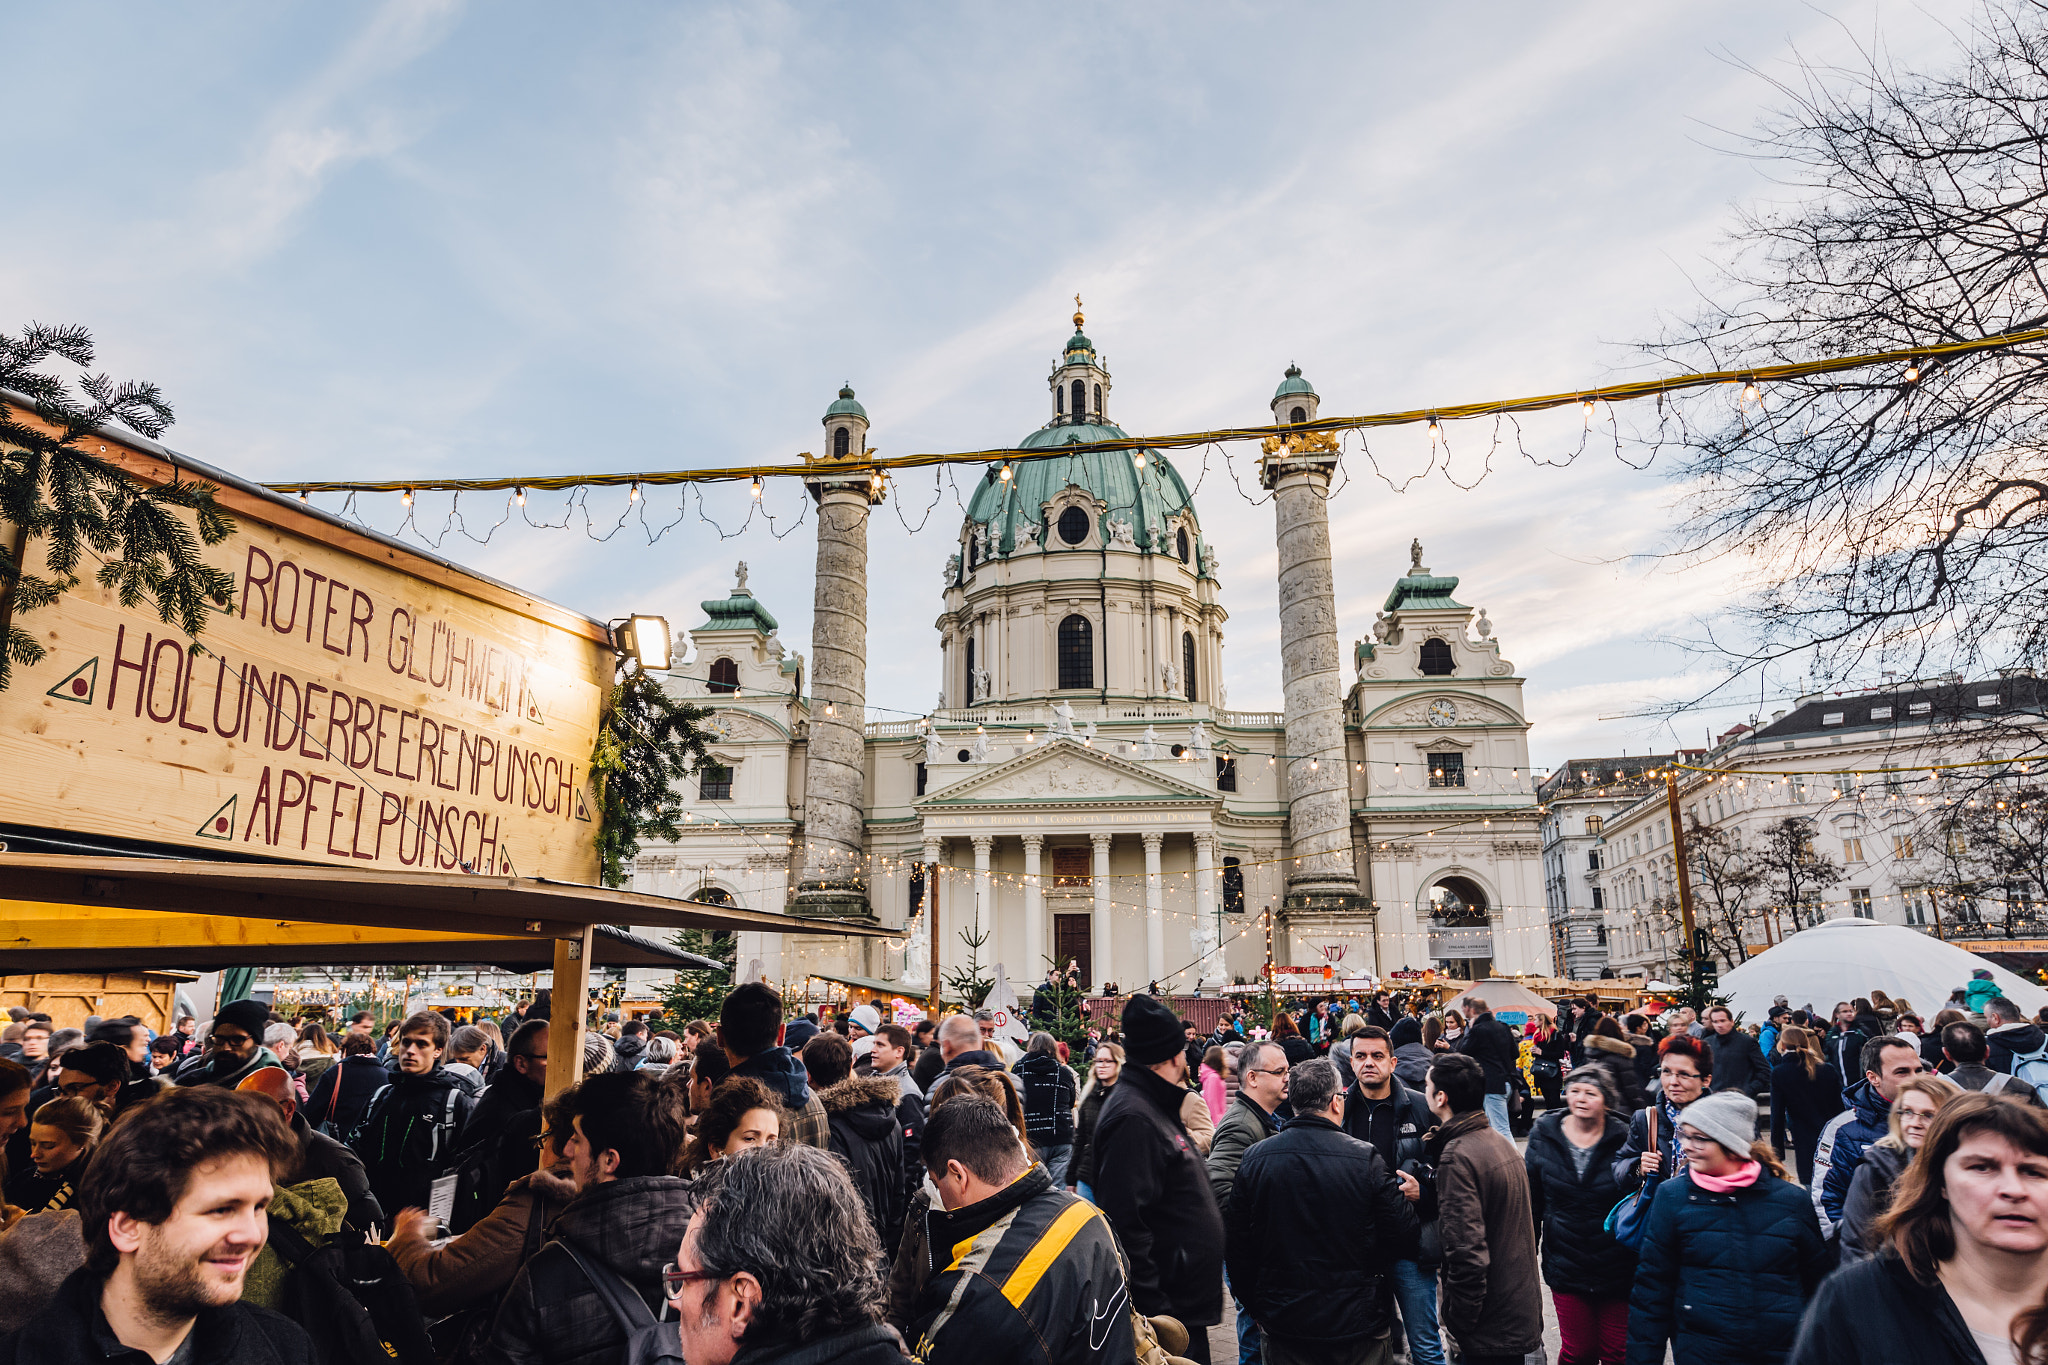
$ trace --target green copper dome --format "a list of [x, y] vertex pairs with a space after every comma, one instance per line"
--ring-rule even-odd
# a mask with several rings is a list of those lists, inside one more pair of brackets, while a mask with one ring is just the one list
[[1277, 388], [1274, 395], [1275, 400], [1291, 396], [1300, 395], [1318, 397], [1310, 383], [1303, 376], [1298, 366], [1291, 364], [1287, 368], [1283, 380]]
[[848, 385], [840, 389], [837, 401], [830, 405], [821, 420], [823, 424], [829, 425], [835, 417], [846, 416], [858, 417], [864, 421], [868, 418], [864, 408], [855, 398], [854, 390]]
[[[990, 467], [969, 501], [968, 519], [991, 525], [994, 551], [1007, 554], [1016, 548], [1016, 526], [1027, 519], [1039, 525], [1039, 545], [1055, 551], [1067, 548], [1048, 528], [1042, 507], [1071, 482], [1108, 504], [1103, 521], [1129, 520], [1137, 546], [1169, 553], [1175, 549], [1167, 528], [1170, 516], [1194, 516], [1190, 494], [1178, 471], [1158, 451], [1083, 451], [1027, 457], [1011, 461], [1012, 480], [1001, 480], [1000, 465]], [[1019, 443], [1019, 450], [1055, 452], [1064, 445], [1128, 438], [1128, 433], [1114, 424], [1058, 423], [1035, 430]], [[1148, 528], [1156, 523], [1166, 543], [1154, 548]], [[1199, 537], [1190, 556], [1198, 567]], [[1145, 456], [1143, 470], [1134, 465], [1135, 454]]]
[[1066, 344], [1064, 354], [1072, 354], [1078, 352], [1085, 352], [1092, 355], [1095, 351], [1093, 344], [1078, 328], [1075, 333]]

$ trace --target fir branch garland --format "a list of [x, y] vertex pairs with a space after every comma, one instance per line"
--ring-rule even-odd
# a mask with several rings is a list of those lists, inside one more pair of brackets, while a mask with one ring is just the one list
[[605, 704], [590, 762], [601, 814], [597, 840], [603, 885], [617, 889], [625, 884], [625, 864], [637, 855], [642, 837], [680, 838], [677, 820], [682, 808], [675, 786], [710, 760], [706, 733], [699, 727], [711, 711], [671, 697], [652, 676], [636, 669], [617, 680]]

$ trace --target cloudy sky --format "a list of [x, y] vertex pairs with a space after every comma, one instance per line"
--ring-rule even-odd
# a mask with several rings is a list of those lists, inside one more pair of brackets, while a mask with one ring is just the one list
[[[32, 135], [10, 141], [8, 208], [0, 219], [0, 330], [33, 320], [88, 324], [100, 342], [101, 368], [166, 388], [179, 412], [173, 447], [265, 482], [694, 467], [786, 459], [819, 445], [819, 414], [850, 379], [875, 422], [870, 442], [888, 453], [1001, 446], [1040, 425], [1074, 294], [1115, 376], [1112, 416], [1138, 433], [1269, 421], [1265, 403], [1290, 360], [1324, 395], [1325, 416], [1570, 389], [1640, 371], [1630, 345], [1709, 282], [1732, 205], [1780, 195], [1767, 168], [1729, 153], [1796, 57], [1837, 61], [1878, 45], [1903, 65], [1940, 64], [1952, 37], [1922, 10], [1884, 0], [1793, 5], [272, 5], [18, 7], [9, 17], [9, 96]], [[1689, 632], [1741, 591], [1729, 570], [1675, 570], [1643, 557], [1655, 553], [1679, 490], [1583, 437], [1576, 416], [1531, 423], [1495, 448], [1490, 426], [1456, 433], [1448, 471], [1416, 431], [1352, 445], [1333, 510], [1341, 627], [1348, 640], [1367, 630], [1413, 536], [1486, 607], [1525, 677], [1538, 762], [1695, 742], [1757, 704], [1662, 721], [1613, 718], [1698, 691], [1713, 664], [1660, 642]], [[653, 544], [637, 519], [602, 541], [511, 521], [481, 543], [449, 528], [447, 498], [422, 498], [410, 533], [450, 556], [595, 615], [652, 609], [694, 625], [697, 599], [723, 595], [736, 559], [783, 626], [783, 639], [805, 649], [810, 629], [810, 528], [795, 486], [771, 487], [761, 521], [741, 490], [714, 491]], [[930, 706], [937, 683], [938, 568], [952, 550], [961, 510], [950, 482], [909, 474], [874, 521], [870, 703], [911, 713]], [[1235, 475], [1220, 459], [1180, 460], [1220, 553], [1234, 706], [1278, 706], [1271, 516], [1236, 449]], [[459, 510], [478, 537], [505, 515], [503, 501], [472, 497]], [[597, 493], [588, 514], [602, 536], [625, 510], [623, 493]], [[402, 525], [396, 498], [353, 508], [386, 531]], [[678, 518], [677, 494], [657, 492], [643, 515], [650, 528]]]

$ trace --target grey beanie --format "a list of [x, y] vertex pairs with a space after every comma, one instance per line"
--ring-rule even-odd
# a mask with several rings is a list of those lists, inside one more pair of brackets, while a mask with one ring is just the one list
[[1690, 1127], [1725, 1148], [1733, 1155], [1746, 1160], [1756, 1139], [1757, 1105], [1751, 1098], [1737, 1091], [1729, 1090], [1708, 1095], [1681, 1109], [1678, 1121], [1682, 1126]]

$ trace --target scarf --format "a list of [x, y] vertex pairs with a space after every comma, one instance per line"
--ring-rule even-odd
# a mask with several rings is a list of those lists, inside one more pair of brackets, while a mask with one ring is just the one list
[[1741, 1188], [1752, 1187], [1756, 1182], [1762, 1170], [1760, 1163], [1752, 1160], [1746, 1162], [1732, 1174], [1720, 1177], [1710, 1176], [1700, 1171], [1688, 1171], [1693, 1184], [1708, 1192], [1725, 1193]]

